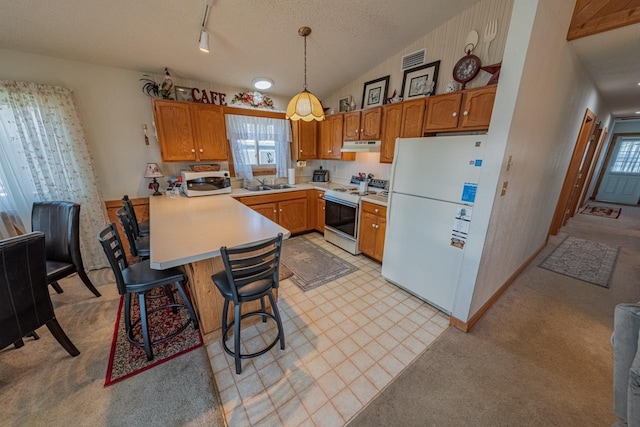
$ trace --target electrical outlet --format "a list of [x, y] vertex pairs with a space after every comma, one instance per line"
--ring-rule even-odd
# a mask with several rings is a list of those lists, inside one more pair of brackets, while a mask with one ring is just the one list
[[504, 181], [502, 186], [501, 193], [501, 197], [506, 195], [508, 185], [508, 181]]

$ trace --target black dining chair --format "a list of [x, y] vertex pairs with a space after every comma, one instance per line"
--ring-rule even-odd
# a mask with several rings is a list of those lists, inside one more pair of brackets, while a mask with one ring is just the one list
[[130, 252], [133, 257], [139, 257], [142, 259], [150, 258], [150, 235], [140, 236], [136, 234], [134, 224], [130, 217], [126, 212], [124, 207], [117, 210], [116, 214], [127, 238], [129, 245]]
[[[236, 375], [242, 372], [241, 359], [245, 359], [259, 356], [267, 352], [279, 341], [281, 350], [285, 350], [285, 339], [281, 320], [272, 289], [279, 288], [279, 266], [283, 234], [279, 233], [277, 237], [256, 245], [239, 248], [221, 248], [221, 256], [226, 269], [213, 275], [212, 280], [224, 298], [222, 318], [222, 344], [225, 352], [234, 357], [236, 370]], [[269, 318], [275, 320], [278, 331], [277, 337], [267, 346], [262, 350], [249, 354], [242, 354], [240, 348], [241, 338], [241, 320], [252, 316], [261, 316], [264, 323]], [[241, 314], [241, 304], [260, 299], [261, 310]], [[228, 331], [233, 325], [234, 347], [233, 352], [226, 344]], [[228, 323], [228, 311], [230, 302], [234, 303], [234, 319], [232, 323]], [[272, 314], [265, 308], [265, 297], [269, 298]]]
[[139, 222], [132, 202], [129, 198], [128, 195], [124, 195], [122, 199], [123, 207], [125, 211], [129, 217], [133, 227], [135, 236], [145, 236], [150, 234], [149, 220], [145, 221]]
[[[199, 324], [192, 306], [183, 287], [187, 280], [186, 276], [177, 268], [161, 270], [150, 269], [150, 260], [145, 260], [129, 266], [115, 224], [111, 223], [106, 228], [99, 232], [98, 237], [114, 274], [119, 294], [124, 296], [124, 313], [127, 338], [134, 345], [144, 348], [148, 360], [153, 360], [152, 346], [166, 341], [174, 337], [183, 331], [192, 323], [195, 329], [199, 329]], [[152, 312], [166, 310], [165, 316], [175, 315], [179, 308], [184, 308], [188, 311], [190, 319], [175, 331], [165, 336], [152, 340], [149, 327], [149, 316]], [[146, 300], [152, 296], [146, 295], [151, 291], [162, 287], [169, 298], [169, 304], [158, 307], [148, 312]], [[131, 299], [133, 294], [137, 294], [140, 307], [140, 318], [132, 322], [131, 313]], [[141, 329], [142, 341], [135, 340], [134, 329], [139, 324]], [[182, 304], [176, 303], [171, 286], [175, 287], [182, 300]]]
[[31, 223], [33, 231], [40, 231], [45, 234], [46, 250], [46, 261], [48, 282], [58, 294], [64, 292], [59, 285], [58, 281], [76, 272], [84, 284], [96, 297], [101, 297], [100, 293], [92, 283], [85, 271], [81, 253], [79, 237], [80, 229], [80, 205], [69, 201], [50, 201], [34, 203], [32, 208]]
[[56, 318], [49, 293], [47, 276], [45, 236], [42, 232], [33, 232], [16, 237], [0, 240], [0, 266], [2, 273], [0, 277], [0, 350], [12, 344], [17, 348], [24, 346], [22, 338], [30, 335], [36, 337], [35, 330], [45, 324], [54, 337], [70, 355], [75, 357], [80, 353], [65, 333]]

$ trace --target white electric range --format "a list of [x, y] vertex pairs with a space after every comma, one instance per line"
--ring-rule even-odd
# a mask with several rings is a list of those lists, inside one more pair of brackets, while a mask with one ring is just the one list
[[[369, 179], [368, 185], [371, 189], [361, 193], [358, 187], [352, 185], [326, 190], [324, 195], [325, 205], [325, 223], [324, 236], [325, 240], [355, 255], [361, 253], [358, 249], [360, 210], [360, 197], [370, 195], [383, 190], [388, 184], [388, 180], [373, 179]], [[350, 184], [360, 184], [360, 181], [354, 176]]]

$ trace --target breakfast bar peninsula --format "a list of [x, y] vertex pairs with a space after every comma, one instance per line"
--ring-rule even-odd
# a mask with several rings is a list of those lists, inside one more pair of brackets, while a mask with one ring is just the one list
[[211, 275], [222, 267], [222, 263], [214, 260], [220, 253], [220, 248], [224, 246], [231, 247], [256, 244], [274, 237], [281, 232], [286, 239], [291, 235], [289, 231], [227, 195], [189, 197], [183, 196], [172, 198], [166, 196], [150, 198], [151, 253], [150, 264], [152, 268], [159, 270], [182, 265], [189, 280], [188, 284], [194, 304], [197, 310], [203, 335], [221, 328], [222, 305], [224, 301], [211, 280]]

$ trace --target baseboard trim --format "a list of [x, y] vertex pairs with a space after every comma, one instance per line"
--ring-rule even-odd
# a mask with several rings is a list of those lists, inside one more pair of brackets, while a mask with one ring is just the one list
[[538, 255], [546, 246], [547, 242], [546, 242], [528, 258], [504, 283], [474, 315], [466, 322], [452, 316], [450, 318], [450, 325], [466, 333], [470, 331], [471, 329], [499, 298], [517, 278], [522, 272]]

